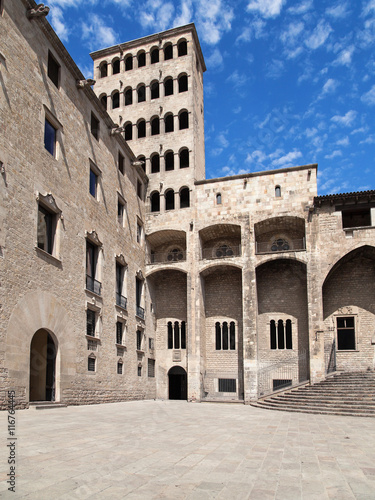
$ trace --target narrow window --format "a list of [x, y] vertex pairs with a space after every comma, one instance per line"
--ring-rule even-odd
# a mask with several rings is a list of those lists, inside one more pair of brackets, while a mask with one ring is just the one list
[[278, 323], [277, 333], [278, 349], [283, 349], [285, 348], [284, 335], [284, 325], [283, 320], [279, 320]]
[[59, 84], [60, 66], [59, 64], [50, 52], [48, 52], [48, 63], [47, 72], [48, 76], [57, 88], [59, 88]]
[[179, 57], [187, 55], [187, 42], [184, 40], [182, 40], [178, 42], [178, 55]]
[[128, 141], [132, 140], [132, 130], [133, 128], [131, 123], [127, 123], [124, 128], [124, 132], [125, 140]]
[[142, 225], [138, 220], [137, 223], [137, 243], [142, 244], [143, 238], [143, 229]]
[[164, 157], [165, 163], [165, 169], [166, 171], [170, 171], [174, 170], [174, 153], [171, 151], [170, 151], [166, 153]]
[[184, 149], [182, 150], [181, 150], [179, 155], [180, 159], [180, 168], [188, 168], [189, 166], [189, 151], [188, 149]]
[[186, 208], [190, 206], [190, 193], [189, 188], [182, 188], [180, 192], [180, 208]]
[[115, 92], [112, 96], [112, 109], [120, 108], [119, 107], [120, 103], [120, 96], [119, 92]]
[[186, 325], [185, 321], [182, 321], [181, 324], [181, 349], [186, 349]]
[[159, 212], [160, 210], [160, 195], [158, 192], [154, 192], [151, 196], [150, 198], [151, 202], [151, 212]]
[[137, 346], [137, 350], [142, 350], [142, 332], [139, 330], [137, 330], [137, 340], [136, 338]]
[[221, 193], [217, 193], [216, 197], [216, 201], [217, 205], [219, 205], [223, 202], [222, 201]]
[[113, 74], [119, 74], [120, 72], [120, 61], [121, 60], [117, 59], [113, 61], [112, 66], [112, 70]]
[[86, 335], [95, 337], [96, 325], [96, 312], [90, 309], [86, 309]]
[[235, 324], [236, 323], [232, 322], [230, 324], [230, 350], [235, 350]]
[[133, 101], [133, 93], [131, 88], [127, 88], [124, 93], [125, 99], [125, 106], [132, 105]]
[[186, 111], [182, 112], [181, 112], [179, 116], [179, 129], [181, 130], [189, 128], [189, 121], [188, 112]]
[[146, 88], [144, 85], [140, 85], [137, 89], [137, 95], [138, 103], [145, 102], [146, 98]]
[[188, 90], [188, 79], [187, 75], [182, 75], [178, 77], [178, 82], [179, 94]]
[[281, 197], [281, 188], [280, 186], [276, 186], [275, 189], [275, 197]]
[[123, 323], [119, 321], [117, 321], [116, 324], [116, 343], [119, 345], [123, 345]]
[[173, 59], [173, 45], [171, 44], [166, 44], [164, 48], [164, 60], [168, 60]]
[[172, 322], [168, 322], [167, 328], [168, 332], [168, 349], [173, 349], [173, 333]]
[[117, 364], [117, 374], [118, 374], [122, 375], [123, 371], [123, 363], [119, 361]]
[[173, 95], [173, 79], [171, 78], [167, 78], [164, 82], [164, 95], [167, 96]]
[[174, 130], [174, 118], [173, 114], [169, 114], [164, 117], [165, 122], [165, 133], [173, 132]]
[[56, 145], [57, 129], [46, 119], [45, 118], [45, 123], [44, 142], [45, 148], [51, 155], [55, 157], [56, 155]]
[[159, 154], [154, 154], [151, 158], [151, 173], [156, 173], [160, 172], [160, 158]]
[[124, 174], [125, 170], [125, 161], [124, 157], [120, 151], [118, 153], [118, 168], [121, 173]]
[[124, 227], [124, 222], [125, 222], [124, 218], [125, 212], [125, 205], [123, 201], [118, 197], [118, 203], [117, 208], [118, 206], [117, 212], [117, 216], [118, 222], [121, 227]]
[[159, 50], [158, 48], [155, 48], [151, 49], [151, 54], [150, 52], [151, 60], [151, 64], [154, 64], [159, 62]]
[[142, 138], [146, 137], [146, 124], [145, 120], [140, 120], [137, 125], [138, 134], [138, 138]]
[[88, 371], [96, 372], [96, 359], [91, 357], [89, 357], [88, 360]]
[[216, 346], [216, 350], [221, 350], [221, 326], [219, 322], [216, 322], [215, 327], [215, 332]]
[[101, 283], [97, 279], [98, 275], [97, 270], [98, 259], [99, 253], [99, 248], [87, 240], [86, 241], [86, 289], [98, 295], [101, 295]]
[[98, 140], [99, 136], [99, 128], [100, 126], [99, 121], [93, 113], [91, 113], [91, 132], [94, 137]]
[[145, 156], [142, 155], [137, 158], [137, 161], [141, 163], [141, 168], [144, 170], [142, 171], [146, 171], [146, 160]]
[[224, 350], [228, 350], [229, 346], [228, 339], [228, 323], [226, 322], [224, 322], [222, 326], [222, 349]]
[[271, 320], [270, 325], [270, 348], [273, 349], [277, 349], [276, 332], [276, 325], [274, 320]]
[[286, 343], [286, 349], [292, 349], [292, 323], [290, 319], [286, 320], [285, 335], [286, 333], [286, 340], [285, 345]]
[[56, 215], [50, 212], [39, 204], [38, 207], [37, 239], [37, 247], [52, 255], [53, 254], [55, 231], [55, 221]]
[[137, 56], [138, 64], [138, 68], [143, 67], [146, 65], [146, 56], [145, 52], [140, 52]]
[[150, 87], [151, 87], [151, 99], [154, 99], [159, 98], [159, 83], [157, 82], [153, 82]]
[[133, 58], [131, 54], [129, 55], [127, 55], [125, 59], [125, 71], [129, 71], [133, 69]]
[[158, 117], [154, 117], [156, 118], [152, 118], [151, 123], [151, 134], [152, 136], [160, 134], [160, 121]]
[[137, 196], [141, 199], [143, 199], [143, 185], [142, 183], [138, 178], [137, 183]]
[[155, 376], [155, 360], [149, 358], [148, 361], [148, 377], [154, 378]]
[[107, 61], [106, 63], [105, 61], [100, 64], [100, 78], [102, 78], [107, 77], [108, 73], [108, 68]]
[[124, 309], [128, 308], [127, 307], [127, 300], [125, 296], [124, 297], [125, 279], [125, 266], [123, 266], [120, 262], [116, 261], [116, 305]]
[[175, 208], [174, 203], [174, 191], [172, 190], [168, 190], [165, 194], [165, 209], [168, 210], [172, 210]]
[[89, 193], [96, 199], [97, 199], [98, 191], [98, 176], [95, 171], [91, 168], [90, 169], [89, 188]]
[[107, 97], [108, 96], [104, 95], [100, 98], [100, 101], [104, 109], [107, 110]]
[[179, 323], [176, 321], [174, 324], [174, 348], [176, 349], [180, 349], [180, 332]]
[[355, 328], [354, 317], [337, 317], [337, 346], [338, 350], [355, 350], [356, 347], [355, 342]]

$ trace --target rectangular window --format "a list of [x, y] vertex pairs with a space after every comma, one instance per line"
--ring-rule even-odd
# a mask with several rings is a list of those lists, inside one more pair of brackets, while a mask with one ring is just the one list
[[342, 222], [343, 228], [362, 227], [366, 227], [371, 226], [371, 215], [370, 208], [365, 209], [355, 209], [342, 211]]
[[99, 250], [97, 246], [90, 242], [91, 241], [86, 240], [86, 288], [91, 291], [97, 294], [97, 295], [101, 295], [101, 283], [97, 280], [98, 274], [98, 258]]
[[118, 154], [118, 168], [121, 173], [124, 174], [125, 170], [125, 161], [124, 157], [120, 151]]
[[91, 132], [94, 137], [98, 140], [99, 138], [99, 133], [100, 123], [99, 121], [93, 113], [91, 113]]
[[123, 226], [124, 228], [125, 218], [125, 204], [119, 196], [118, 198], [117, 213], [118, 222], [122, 228]]
[[123, 364], [122, 362], [118, 362], [117, 365], [117, 374], [120, 374], [120, 376], [123, 372]]
[[56, 221], [55, 223], [56, 214], [50, 212], [43, 207], [39, 203], [38, 208], [38, 214], [37, 237], [37, 247], [52, 255], [53, 254], [54, 244], [55, 231]]
[[154, 340], [153, 338], [149, 338], [149, 349], [152, 350], [154, 349]]
[[355, 339], [355, 321], [353, 316], [349, 317], [337, 317], [337, 346], [338, 350], [356, 350]]
[[48, 65], [47, 72], [48, 76], [57, 88], [59, 88], [60, 64], [59, 66], [59, 64], [50, 52], [48, 54]]
[[137, 344], [137, 350], [142, 350], [142, 332], [139, 330], [137, 330], [137, 340], [136, 338]]
[[86, 309], [86, 335], [90, 336], [95, 337], [96, 325], [96, 312], [90, 309]]
[[90, 371], [95, 372], [96, 366], [96, 359], [91, 357], [89, 357], [88, 360], [88, 371]]
[[137, 194], [140, 199], [142, 199], [143, 190], [142, 187], [143, 187], [142, 183], [138, 180], [137, 181]]
[[230, 392], [235, 393], [236, 391], [236, 379], [218, 379], [219, 385], [218, 391], [221, 392]]
[[142, 366], [139, 365], [138, 368], [137, 372], [139, 377], [141, 377], [142, 373]]
[[45, 149], [54, 157], [56, 157], [56, 144], [57, 130], [50, 122], [46, 117], [45, 122], [44, 141]]
[[116, 343], [120, 345], [123, 345], [123, 326], [124, 326], [122, 322], [118, 321], [116, 323]]
[[137, 243], [142, 244], [143, 240], [143, 227], [141, 223], [137, 220]]
[[128, 308], [127, 307], [127, 299], [125, 296], [125, 270], [126, 272], [125, 266], [124, 266], [116, 260], [116, 305], [124, 309]]
[[151, 378], [155, 377], [155, 360], [151, 359], [148, 359], [148, 377], [152, 377]]
[[273, 391], [275, 391], [292, 385], [292, 380], [290, 379], [273, 379]]
[[97, 199], [97, 195], [98, 177], [97, 175], [92, 168], [90, 168], [89, 187], [89, 191], [92, 196], [96, 199]]

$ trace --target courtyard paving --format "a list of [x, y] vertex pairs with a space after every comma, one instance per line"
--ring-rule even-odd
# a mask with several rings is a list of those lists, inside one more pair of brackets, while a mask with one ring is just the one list
[[189, 403], [182, 401], [141, 401], [45, 410], [25, 410], [16, 412], [16, 493], [8, 491], [7, 475], [9, 471], [8, 459], [10, 451], [6, 412], [0, 412], [1, 451], [0, 456], [0, 494], [1, 498], [56, 499], [183, 499], [274, 500], [315, 499], [363, 500], [375, 499], [375, 419], [278, 412], [234, 404]]

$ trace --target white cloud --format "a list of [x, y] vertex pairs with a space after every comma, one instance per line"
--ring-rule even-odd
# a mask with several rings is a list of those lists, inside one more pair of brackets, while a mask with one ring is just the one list
[[321, 95], [325, 95], [333, 93], [337, 88], [339, 84], [340, 83], [335, 80], [330, 78], [330, 79], [327, 80], [322, 89]]
[[326, 160], [327, 159], [332, 159], [336, 157], [342, 156], [342, 152], [340, 150], [337, 150], [333, 151], [331, 154], [325, 155]]
[[363, 15], [365, 16], [372, 12], [373, 10], [375, 13], [375, 0], [369, 0], [366, 4], [364, 8], [363, 9]]
[[306, 0], [302, 2], [299, 5], [291, 7], [288, 10], [289, 13], [299, 15], [304, 14], [311, 9], [312, 9], [313, 5], [313, 1], [311, 0]]
[[336, 145], [341, 146], [348, 146], [349, 144], [349, 137], [347, 136], [345, 137], [344, 138], [337, 141], [336, 140]]
[[302, 157], [302, 153], [299, 151], [295, 151], [295, 150], [277, 159], [272, 162], [272, 165], [276, 167], [282, 167], [293, 166], [295, 161], [296, 160], [301, 157]]
[[231, 82], [236, 89], [240, 88], [241, 87], [246, 83], [248, 79], [246, 75], [244, 74], [239, 74], [237, 70], [229, 76], [226, 80], [227, 82]]
[[375, 85], [373, 85], [371, 89], [366, 93], [362, 95], [361, 100], [366, 104], [371, 105], [375, 105]]
[[267, 156], [260, 150], [256, 150], [251, 153], [248, 153], [246, 158], [245, 161], [247, 163], [252, 163], [256, 162], [259, 163], [263, 163], [267, 158]]
[[321, 20], [316, 27], [311, 35], [307, 39], [305, 42], [308, 48], [315, 50], [324, 44], [332, 30], [331, 26], [323, 20]]
[[219, 134], [219, 137], [218, 135], [217, 140], [222, 148], [227, 148], [229, 146], [229, 142], [226, 138], [224, 134], [222, 133], [223, 134]]
[[351, 64], [352, 60], [352, 58], [355, 48], [353, 45], [350, 46], [342, 50], [339, 55], [334, 62], [334, 64], [339, 65], [347, 65]]
[[295, 44], [297, 38], [304, 29], [304, 23], [300, 22], [296, 22], [298, 23], [290, 23], [287, 29], [282, 32], [280, 36], [280, 38], [283, 43], [286, 43], [291, 44], [289, 43]]
[[222, 70], [223, 68], [223, 59], [221, 51], [219, 49], [215, 48], [211, 55], [209, 57], [205, 59], [207, 67], [212, 70]]
[[326, 11], [327, 15], [328, 15], [336, 19], [338, 19], [346, 17], [349, 13], [347, 9], [349, 5], [345, 2], [346, 3], [338, 3], [337, 5], [327, 8]]
[[257, 39], [262, 38], [265, 34], [264, 29], [266, 25], [266, 22], [260, 18], [254, 18], [249, 26], [245, 27], [240, 35], [236, 38], [236, 43], [245, 42], [250, 42], [253, 38]]
[[174, 26], [182, 26], [187, 24], [191, 22], [191, 20], [193, 17], [193, 10], [192, 1], [190, 0], [186, 0], [181, 3], [181, 11], [174, 20], [174, 23], [173, 21]]
[[59, 37], [62, 41], [67, 41], [69, 37], [69, 30], [65, 23], [64, 22], [63, 11], [58, 7], [54, 7], [51, 11], [51, 23], [54, 29]]
[[231, 23], [234, 18], [233, 9], [223, 0], [194, 0], [195, 4], [198, 29], [201, 38], [207, 43], [213, 45], [219, 42], [223, 34], [224, 33], [231, 30]]
[[266, 18], [275, 17], [279, 15], [284, 4], [286, 0], [251, 0], [247, 6], [247, 10], [251, 12], [257, 12], [261, 15]]
[[280, 77], [284, 70], [284, 62], [280, 60], [273, 59], [272, 61], [268, 63], [267, 68], [267, 72], [266, 76], [272, 78], [276, 79]]
[[88, 40], [88, 45], [91, 51], [95, 47], [107, 47], [115, 45], [117, 39], [117, 35], [114, 30], [110, 27], [105, 25], [101, 17], [95, 14], [90, 14], [88, 17], [88, 21], [82, 23], [82, 40]]
[[309, 138], [315, 136], [317, 134], [318, 130], [315, 128], [307, 128], [305, 131], [306, 138], [307, 137]]
[[346, 114], [342, 116], [338, 115], [333, 116], [330, 121], [332, 121], [339, 125], [344, 126], [351, 126], [355, 119], [356, 119], [357, 113], [357, 112], [353, 110], [349, 110]]

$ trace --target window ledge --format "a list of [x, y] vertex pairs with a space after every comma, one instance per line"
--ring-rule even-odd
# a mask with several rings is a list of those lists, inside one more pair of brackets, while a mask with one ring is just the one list
[[62, 263], [61, 259], [58, 258], [49, 253], [42, 249], [36, 246], [35, 247], [36, 253], [41, 255], [39, 256], [41, 256], [45, 257], [53, 263], [53, 264], [61, 266], [62, 264]]
[[137, 349], [136, 351], [138, 352], [136, 353], [145, 354], [145, 351], [141, 349]]
[[126, 345], [122, 344], [119, 344], [117, 343], [115, 344], [117, 348], [126, 350], [127, 349]]
[[360, 350], [358, 349], [349, 349], [345, 350], [343, 349], [341, 350], [337, 349], [336, 352], [337, 355], [348, 353], [360, 352]]
[[348, 231], [358, 230], [375, 229], [375, 226], [358, 226], [356, 227], [349, 227], [343, 228], [343, 231], [347, 232]]
[[128, 312], [127, 308], [125, 308], [121, 306], [116, 303], [115, 304], [116, 308], [121, 309], [119, 310], [123, 311], [127, 313]]
[[86, 292], [91, 295], [101, 300], [102, 301], [103, 299], [102, 295], [100, 295], [96, 293], [91, 290], [90, 290], [85, 287], [85, 292]]
[[100, 338], [98, 337], [91, 336], [86, 334], [86, 336], [85, 334], [87, 340], [95, 341], [99, 343], [101, 342]]

